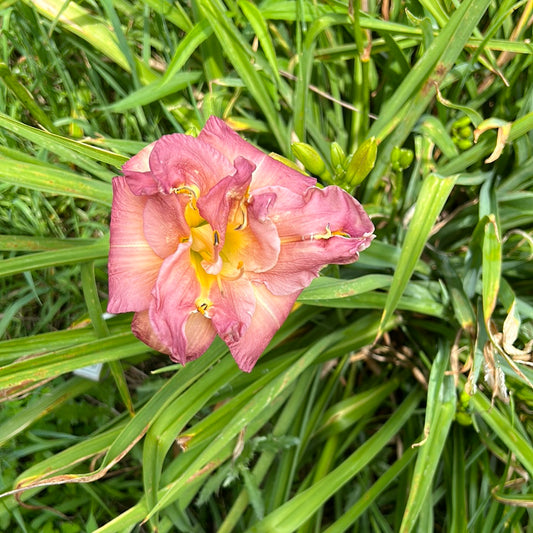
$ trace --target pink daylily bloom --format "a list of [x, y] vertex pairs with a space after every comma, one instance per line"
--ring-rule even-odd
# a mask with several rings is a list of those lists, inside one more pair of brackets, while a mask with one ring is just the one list
[[217, 334], [225, 341], [240, 368], [248, 373], [290, 312], [297, 297], [326, 264], [351, 264], [372, 241], [374, 227], [361, 205], [350, 195], [336, 186], [317, 189], [315, 179], [306, 176], [267, 155], [244, 140], [218, 118], [212, 116], [197, 138], [179, 134], [167, 135], [143, 149], [123, 166], [124, 176], [114, 178], [110, 236], [108, 312], [112, 313], [135, 312], [131, 331], [150, 347], [169, 355], [172, 360], [183, 364], [202, 356]]

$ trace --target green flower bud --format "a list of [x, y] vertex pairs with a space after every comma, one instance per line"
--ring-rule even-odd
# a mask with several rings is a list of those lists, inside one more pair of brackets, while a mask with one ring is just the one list
[[270, 152], [269, 156], [276, 160], [293, 169], [301, 173], [306, 174], [295, 162], [288, 159], [281, 155], [274, 152]]
[[408, 168], [411, 164], [413, 160], [414, 156], [413, 151], [409, 149], [401, 149], [400, 152], [399, 163], [401, 168], [404, 169]]
[[324, 161], [318, 152], [313, 147], [306, 143], [297, 142], [290, 145], [295, 156], [304, 166], [310, 173], [327, 179], [327, 178], [331, 176]]
[[399, 162], [400, 154], [400, 148], [397, 146], [396, 146], [392, 149], [390, 160], [392, 164], [397, 163]]
[[199, 133], [199, 129], [196, 126], [192, 125], [192, 126], [188, 128], [185, 132], [185, 135], [195, 137], [197, 137]]
[[472, 140], [468, 139], [459, 139], [456, 144], [459, 149], [462, 150], [466, 150], [470, 148], [473, 144]]
[[459, 397], [459, 401], [462, 408], [465, 409], [469, 406], [471, 399], [471, 395], [469, 394], [464, 390], [463, 389], [460, 393]]
[[458, 135], [463, 138], [471, 138], [473, 134], [473, 131], [471, 127], [469, 126], [465, 126], [458, 130]]
[[455, 418], [456, 422], [463, 426], [468, 426], [472, 425], [472, 418], [468, 413], [464, 412], [458, 411], [455, 416]]
[[330, 146], [330, 152], [331, 162], [334, 169], [338, 167], [344, 168], [346, 161], [346, 155], [344, 151], [340, 145], [336, 142], [332, 142]]
[[345, 171], [344, 167], [340, 165], [337, 165], [334, 169], [334, 181], [336, 182], [340, 182], [344, 181]]
[[465, 115], [457, 120], [452, 124], [452, 128], [457, 129], [459, 129], [468, 126], [471, 122], [469, 117]]
[[375, 164], [377, 153], [377, 144], [375, 136], [364, 141], [358, 148], [351, 158], [346, 171], [345, 179], [345, 183], [351, 187], [355, 187], [361, 183], [367, 176], [374, 166]]

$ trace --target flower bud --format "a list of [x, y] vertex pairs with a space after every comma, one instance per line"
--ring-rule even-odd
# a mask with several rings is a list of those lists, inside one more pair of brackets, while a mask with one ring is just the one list
[[399, 163], [400, 153], [400, 149], [398, 146], [394, 146], [393, 150], [392, 150], [390, 158], [390, 162], [394, 165], [394, 164]]
[[411, 164], [413, 160], [414, 156], [412, 150], [402, 148], [400, 151], [399, 163], [402, 170], [408, 168]]
[[458, 139], [456, 143], [457, 147], [461, 150], [466, 150], [473, 146], [473, 143], [471, 139], [460, 138], [462, 139]]
[[339, 167], [344, 168], [346, 161], [346, 155], [344, 151], [340, 145], [336, 142], [332, 142], [330, 146], [330, 152], [331, 162], [334, 169], [336, 169]]
[[377, 154], [377, 144], [375, 136], [364, 141], [358, 148], [351, 158], [346, 171], [346, 182], [350, 187], [355, 187], [361, 183], [367, 176], [374, 166]]
[[456, 129], [460, 129], [462, 128], [470, 125], [471, 121], [469, 117], [465, 115], [460, 118], [453, 123], [452, 128]]
[[471, 127], [470, 126], [466, 126], [461, 128], [458, 130], [458, 135], [463, 138], [471, 138], [473, 134], [473, 131]]
[[305, 174], [301, 167], [298, 166], [298, 164], [281, 155], [274, 152], [269, 152], [269, 156], [276, 160], [293, 169], [301, 173]]
[[309, 172], [317, 176], [327, 179], [331, 177], [331, 175], [327, 169], [324, 161], [318, 152], [313, 147], [306, 143], [298, 142], [292, 143], [291, 147], [294, 155], [304, 166]]

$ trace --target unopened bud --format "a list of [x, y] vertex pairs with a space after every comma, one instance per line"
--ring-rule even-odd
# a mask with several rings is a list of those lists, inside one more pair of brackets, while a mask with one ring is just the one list
[[458, 135], [463, 138], [471, 138], [473, 135], [473, 131], [471, 127], [470, 126], [467, 126], [463, 127], [458, 130]]
[[303, 172], [302, 168], [297, 165], [298, 164], [281, 155], [274, 152], [270, 152], [269, 156], [276, 160], [293, 169], [305, 174], [305, 172]]
[[331, 175], [327, 169], [324, 161], [316, 149], [315, 149], [307, 143], [297, 142], [290, 145], [295, 156], [304, 166], [309, 172], [315, 175], [326, 179], [331, 178]]
[[364, 141], [358, 148], [351, 158], [346, 171], [346, 184], [351, 187], [355, 187], [361, 183], [367, 176], [374, 166], [377, 154], [377, 144], [375, 136]]
[[462, 138], [457, 140], [456, 144], [459, 149], [464, 151], [465, 150], [469, 149], [473, 144], [472, 140], [470, 139], [469, 139]]
[[457, 120], [452, 124], [452, 128], [457, 129], [459, 129], [470, 125], [471, 121], [469, 117], [465, 115], [466, 116], [463, 116]]
[[400, 149], [398, 146], [394, 146], [394, 147], [391, 153], [390, 160], [392, 164], [399, 163], [400, 153]]
[[402, 169], [405, 169], [409, 167], [413, 161], [414, 155], [412, 151], [408, 149], [401, 149], [400, 152], [399, 164]]
[[332, 142], [330, 146], [330, 152], [331, 162], [334, 169], [336, 169], [339, 167], [344, 168], [346, 161], [346, 155], [344, 151], [340, 145], [336, 142]]

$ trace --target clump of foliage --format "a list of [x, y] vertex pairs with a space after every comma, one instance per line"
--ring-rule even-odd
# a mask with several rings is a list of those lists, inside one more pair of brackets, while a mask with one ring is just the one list
[[[193, 2], [10, 0], [0, 2], [0, 255], [0, 492], [0, 530], [31, 532], [124, 531], [345, 531], [531, 531], [532, 485], [533, 191], [531, 2], [480, 0], [406, 0], [402, 2], [197, 0]], [[130, 333], [130, 316], [106, 317], [110, 183], [128, 157], [165, 133], [197, 131], [213, 113], [263, 149], [295, 161], [325, 184], [337, 183], [362, 201], [376, 225], [376, 240], [354, 265], [327, 268], [306, 292], [251, 374], [240, 373], [222, 342], [215, 342], [205, 355], [182, 369], [143, 345]], [[97, 382], [74, 372], [90, 365], [103, 365]]]

